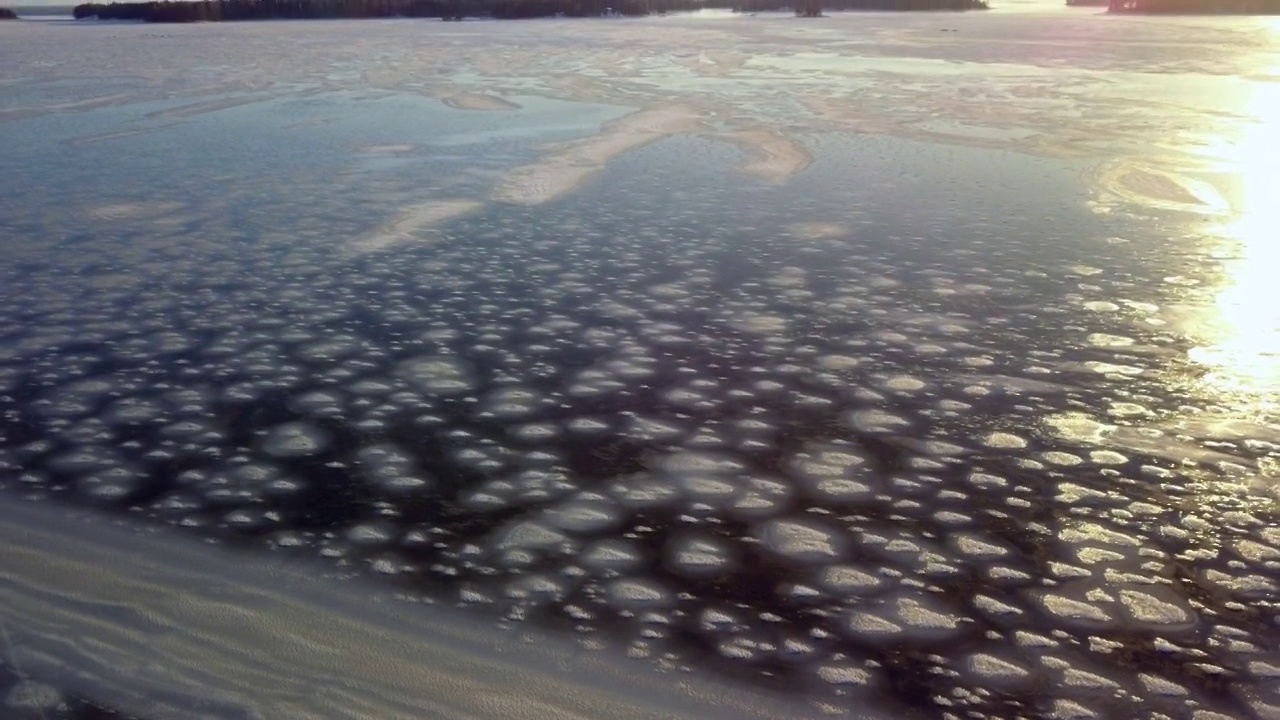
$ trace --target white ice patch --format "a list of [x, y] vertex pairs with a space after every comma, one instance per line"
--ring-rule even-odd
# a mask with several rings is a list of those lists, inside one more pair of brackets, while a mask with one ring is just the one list
[[684, 534], [676, 537], [669, 541], [664, 552], [667, 567], [673, 572], [684, 577], [697, 578], [712, 577], [725, 574], [735, 568], [737, 553], [724, 539], [710, 537], [702, 537], [695, 534]]
[[843, 553], [847, 544], [847, 538], [840, 532], [823, 524], [809, 521], [785, 520], [774, 520], [765, 523], [757, 529], [756, 536], [766, 548], [792, 561], [808, 563], [822, 563], [838, 559]]
[[664, 586], [656, 581], [638, 578], [628, 578], [614, 581], [607, 586], [607, 595], [611, 604], [621, 609], [635, 611], [658, 609], [668, 607], [674, 600], [674, 594]]
[[269, 455], [282, 458], [303, 457], [319, 454], [327, 450], [331, 442], [331, 435], [320, 427], [304, 422], [294, 422], [277, 426], [268, 430], [261, 443], [262, 450]]
[[476, 381], [473, 371], [456, 358], [445, 356], [430, 356], [412, 359], [400, 363], [397, 367], [397, 375], [429, 394], [441, 396], [452, 396], [466, 393], [475, 389]]
[[860, 432], [871, 434], [893, 434], [907, 431], [912, 425], [911, 421], [900, 415], [877, 409], [853, 411], [845, 416], [845, 421], [850, 427]]
[[601, 496], [591, 494], [591, 496], [583, 496], [551, 506], [544, 511], [543, 516], [550, 525], [574, 533], [594, 533], [614, 527], [623, 519], [620, 510], [613, 502]]

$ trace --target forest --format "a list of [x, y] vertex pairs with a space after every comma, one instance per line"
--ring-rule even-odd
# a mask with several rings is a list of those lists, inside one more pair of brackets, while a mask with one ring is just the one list
[[180, 22], [290, 19], [413, 17], [459, 20], [465, 17], [512, 19], [564, 16], [569, 17], [589, 17], [613, 14], [636, 16], [696, 11], [705, 8], [731, 9], [740, 12], [785, 11], [792, 10], [804, 17], [819, 17], [824, 10], [966, 10], [987, 8], [986, 0], [204, 0], [188, 2], [155, 1], [139, 2], [88, 3], [75, 6], [73, 14], [77, 19], [132, 20], [151, 22]]

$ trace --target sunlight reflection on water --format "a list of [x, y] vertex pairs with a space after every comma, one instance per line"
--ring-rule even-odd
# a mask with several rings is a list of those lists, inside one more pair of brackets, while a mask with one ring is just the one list
[[1280, 286], [1275, 275], [1280, 268], [1280, 161], [1280, 85], [1259, 84], [1248, 107], [1249, 122], [1222, 168], [1239, 179], [1241, 190], [1233, 220], [1221, 229], [1226, 240], [1226, 279], [1204, 324], [1211, 341], [1191, 351], [1191, 359], [1210, 368], [1204, 382], [1219, 392], [1251, 396], [1248, 402], [1270, 408], [1280, 405]]

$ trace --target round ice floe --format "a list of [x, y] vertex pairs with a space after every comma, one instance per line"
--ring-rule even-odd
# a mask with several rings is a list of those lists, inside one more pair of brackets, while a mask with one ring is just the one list
[[673, 442], [685, 435], [687, 429], [681, 425], [669, 420], [663, 420], [635, 415], [631, 415], [626, 420], [623, 431], [626, 437], [635, 441], [644, 442]]
[[934, 642], [956, 637], [967, 623], [966, 619], [959, 615], [936, 599], [922, 595], [904, 595], [871, 605], [859, 604], [846, 615], [842, 627], [843, 632], [850, 637], [866, 642], [930, 641]]
[[990, 653], [975, 653], [966, 658], [962, 665], [975, 683], [981, 686], [1004, 690], [1020, 686], [1031, 677], [1031, 672], [1021, 664], [1011, 659], [1002, 658]]
[[268, 430], [261, 444], [262, 450], [271, 456], [285, 458], [311, 456], [324, 452], [331, 444], [331, 437], [328, 432], [312, 424], [303, 422], [293, 422], [280, 425]]
[[102, 447], [94, 446], [84, 446], [51, 456], [48, 461], [49, 467], [56, 472], [78, 474], [92, 471], [105, 467], [118, 466], [122, 461], [119, 455], [115, 452]]
[[662, 398], [668, 403], [686, 409], [709, 411], [716, 409], [719, 405], [719, 401], [701, 392], [688, 388], [673, 388], [663, 393]]
[[613, 376], [633, 383], [651, 377], [655, 371], [652, 365], [652, 359], [645, 357], [635, 357], [624, 360], [612, 360], [604, 363], [604, 369]]
[[147, 338], [147, 354], [152, 355], [169, 354], [183, 352], [197, 346], [198, 340], [194, 337], [173, 332], [161, 332], [153, 334]]
[[516, 488], [514, 483], [505, 479], [495, 479], [486, 482], [477, 487], [467, 489], [462, 492], [458, 499], [459, 504], [470, 510], [479, 512], [497, 510], [508, 507], [512, 504]]
[[1064, 693], [1078, 696], [1083, 695], [1111, 695], [1121, 687], [1119, 683], [1114, 680], [1099, 673], [1093, 672], [1076, 667], [1072, 667], [1064, 661], [1050, 664], [1051, 667], [1058, 665], [1061, 672], [1057, 681]]
[[531, 468], [521, 471], [509, 478], [515, 485], [514, 501], [525, 504], [553, 500], [578, 490], [578, 487], [565, 470], [558, 468]]
[[951, 547], [963, 555], [978, 562], [985, 562], [1004, 557], [1010, 554], [1010, 550], [1001, 542], [992, 538], [973, 533], [957, 533], [949, 538], [949, 543]]
[[538, 444], [549, 442], [557, 438], [561, 433], [561, 428], [554, 423], [545, 422], [521, 424], [510, 428], [507, 433], [511, 438], [521, 443]]
[[181, 415], [190, 415], [201, 416], [206, 414], [215, 400], [215, 392], [211, 387], [203, 386], [196, 386], [171, 390], [164, 393], [163, 397], [170, 405], [174, 413]]
[[102, 468], [78, 478], [75, 484], [77, 492], [95, 501], [108, 502], [123, 502], [141, 489], [147, 476], [137, 468], [122, 464]]
[[165, 425], [159, 429], [159, 433], [165, 437], [177, 439], [184, 441], [191, 441], [207, 433], [217, 432], [213, 425], [208, 421], [192, 418], [185, 418]]
[[988, 619], [998, 622], [1012, 621], [1020, 618], [1026, 614], [1022, 609], [1001, 601], [988, 595], [978, 594], [973, 597], [972, 607]]
[[566, 423], [566, 427], [572, 434], [586, 437], [602, 435], [608, 433], [612, 428], [610, 424], [604, 419], [589, 417], [579, 417], [571, 420]]
[[305, 489], [308, 485], [300, 480], [286, 476], [280, 476], [265, 482], [262, 486], [262, 493], [266, 496], [281, 498], [293, 496]]
[[118, 430], [97, 418], [87, 418], [62, 428], [52, 429], [50, 433], [55, 434], [63, 440], [73, 445], [109, 444], [114, 442], [118, 435]]
[[133, 397], [118, 400], [110, 404], [100, 416], [103, 421], [115, 425], [135, 425], [154, 421], [162, 418], [166, 412], [163, 406], [157, 401], [146, 398]]
[[890, 434], [902, 432], [910, 428], [911, 423], [907, 418], [879, 409], [856, 410], [845, 416], [845, 423], [853, 429], [861, 432], [879, 434]]
[[694, 534], [677, 535], [669, 541], [664, 549], [664, 563], [671, 572], [685, 577], [696, 578], [716, 577], [731, 571], [736, 564], [736, 553], [730, 544], [722, 539]]
[[1091, 522], [1078, 522], [1063, 527], [1058, 534], [1059, 539], [1067, 543], [1076, 543], [1095, 542], [1123, 548], [1133, 548], [1142, 547], [1143, 543], [1141, 539], [1134, 535], [1120, 532], [1102, 524]]
[[1138, 677], [1145, 691], [1152, 696], [1161, 696], [1171, 698], [1185, 697], [1189, 694], [1186, 688], [1163, 677], [1149, 673], [1140, 673]]
[[1280, 561], [1280, 548], [1245, 538], [1236, 541], [1234, 545], [1235, 554], [1248, 561], [1258, 563]]
[[1073, 700], [1061, 698], [1052, 701], [1051, 708], [1046, 716], [1052, 720], [1096, 720], [1103, 716], [1082, 704]]
[[518, 577], [506, 585], [505, 592], [506, 597], [522, 605], [530, 605], [534, 606], [561, 602], [565, 597], [567, 589], [567, 583], [562, 579], [540, 574], [534, 574]]
[[729, 439], [719, 431], [717, 427], [703, 426], [696, 429], [694, 433], [684, 441], [687, 446], [702, 451], [713, 451], [723, 449], [729, 445]]
[[568, 536], [561, 531], [545, 523], [532, 520], [518, 520], [499, 530], [496, 535], [496, 547], [502, 550], [519, 549], [541, 550], [560, 547], [569, 541]]
[[278, 517], [275, 513], [259, 506], [252, 508], [240, 508], [227, 513], [222, 516], [221, 521], [226, 526], [241, 532], [257, 531], [267, 527]]
[[817, 577], [817, 585], [834, 595], [841, 596], [856, 596], [870, 594], [885, 586], [885, 578], [848, 565], [833, 565], [822, 570]]
[[763, 447], [767, 447], [770, 439], [778, 434], [780, 427], [755, 417], [741, 419], [731, 423], [729, 428], [740, 437], [738, 445], [741, 448], [750, 448], [753, 441]]
[[783, 636], [778, 645], [775, 656], [778, 660], [788, 663], [795, 664], [807, 663], [818, 656], [819, 650], [817, 644], [807, 637], [788, 635]]
[[622, 519], [621, 509], [612, 501], [602, 496], [592, 493], [583, 493], [577, 497], [557, 504], [547, 509], [544, 514], [546, 521], [557, 528], [576, 533], [593, 533], [608, 529], [618, 524]]
[[761, 519], [777, 515], [785, 509], [793, 493], [792, 486], [788, 483], [761, 477], [753, 477], [746, 480], [742, 494], [736, 497], [726, 511], [731, 515], [740, 519]]
[[381, 444], [365, 447], [358, 451], [356, 457], [361, 474], [371, 485], [378, 489], [391, 494], [401, 494], [414, 492], [426, 489], [431, 485], [430, 478], [418, 471], [416, 464], [410, 456], [401, 449], [389, 444]]
[[819, 366], [827, 370], [837, 372], [846, 372], [854, 370], [864, 364], [865, 360], [858, 358], [842, 355], [825, 355], [819, 357], [817, 360]]
[[[752, 383], [751, 387], [753, 392], [762, 395], [774, 395], [786, 390], [787, 386], [785, 384], [769, 379], [763, 379]], [[750, 399], [753, 394], [747, 393], [745, 399]]]
[[681, 499], [681, 490], [668, 478], [657, 478], [644, 474], [638, 474], [623, 479], [610, 486], [610, 491], [619, 503], [627, 508], [640, 509], [658, 508], [673, 505]]
[[420, 337], [424, 340], [433, 343], [437, 343], [446, 344], [461, 338], [462, 334], [459, 330], [442, 323], [433, 323], [431, 327], [421, 333]]
[[476, 412], [478, 418], [508, 420], [528, 417], [537, 411], [541, 405], [542, 399], [540, 394], [530, 389], [529, 388], [504, 388], [493, 391], [483, 398]]
[[337, 336], [295, 347], [294, 354], [301, 360], [314, 363], [324, 363], [338, 361], [356, 354], [361, 350], [362, 342], [354, 336]]
[[619, 609], [633, 611], [642, 611], [668, 607], [674, 600], [674, 595], [663, 585], [653, 580], [640, 578], [627, 578], [613, 581], [607, 586], [607, 596], [611, 605]]
[[445, 416], [434, 413], [425, 413], [413, 418], [413, 426], [422, 430], [429, 430], [437, 428], [442, 428], [449, 424], [449, 420]]
[[448, 396], [463, 394], [475, 389], [477, 384], [474, 372], [457, 358], [446, 356], [426, 356], [401, 362], [397, 367], [397, 375], [421, 390], [433, 395]]
[[388, 522], [375, 521], [373, 522], [362, 523], [352, 526], [345, 534], [345, 539], [355, 545], [370, 546], [389, 545], [396, 537], [397, 531], [394, 525]]
[[691, 451], [680, 451], [663, 456], [654, 464], [657, 469], [673, 474], [695, 473], [705, 475], [733, 475], [743, 471], [747, 468], [740, 460], [728, 455], [707, 452]]
[[[12, 391], [17, 385], [21, 374], [20, 369], [16, 366], [0, 366], [0, 393], [6, 393]], [[0, 355], [3, 355], [4, 349], [0, 347]]]
[[714, 475], [687, 474], [672, 477], [671, 481], [677, 486], [691, 503], [699, 503], [718, 508], [727, 505], [742, 492], [742, 486], [733, 479]]
[[1084, 462], [1082, 458], [1074, 454], [1061, 451], [1049, 451], [1039, 454], [1044, 461], [1054, 465], [1069, 467], [1079, 465]]
[[263, 462], [246, 462], [232, 467], [223, 473], [216, 473], [217, 478], [225, 477], [233, 486], [254, 491], [258, 491], [281, 476], [280, 468], [271, 463]]
[[903, 394], [911, 394], [919, 392], [923, 390], [927, 387], [927, 383], [916, 377], [908, 375], [894, 375], [883, 379], [880, 384], [882, 388]]
[[1119, 591], [1119, 598], [1125, 614], [1133, 621], [1151, 629], [1167, 631], [1192, 627], [1197, 616], [1183, 598], [1167, 587], [1156, 585], [1143, 585]]
[[817, 667], [815, 673], [823, 681], [834, 686], [867, 686], [873, 684], [877, 679], [871, 670], [848, 663], [825, 663]]
[[987, 447], [997, 449], [1022, 449], [1027, 446], [1027, 442], [1020, 436], [1011, 433], [998, 431], [986, 434], [982, 439], [982, 443]]
[[785, 333], [789, 327], [789, 321], [782, 316], [755, 312], [744, 312], [733, 320], [733, 326], [744, 332], [760, 335], [780, 335]]
[[1038, 579], [1033, 575], [1023, 570], [1000, 564], [989, 564], [981, 567], [981, 575], [994, 586], [1011, 587], [1025, 586], [1035, 583]]
[[850, 637], [863, 642], [881, 642], [898, 640], [904, 636], [904, 630], [902, 626], [894, 622], [887, 617], [876, 612], [860, 610], [853, 610], [845, 617], [841, 627], [842, 632]]
[[1108, 450], [1099, 450], [1095, 451], [1091, 451], [1089, 455], [1091, 461], [1098, 465], [1123, 465], [1129, 463], [1129, 458], [1121, 453]]
[[734, 611], [727, 609], [712, 607], [707, 607], [698, 614], [698, 628], [704, 632], [717, 633], [731, 633], [743, 630], [746, 626]]
[[447, 455], [448, 459], [460, 468], [484, 474], [489, 474], [497, 472], [506, 468], [510, 459], [514, 453], [508, 448], [492, 443], [479, 443], [472, 445], [466, 439], [457, 447], [450, 450]]
[[833, 446], [811, 448], [799, 453], [788, 462], [788, 473], [812, 495], [823, 501], [846, 502], [865, 500], [873, 497], [876, 491], [873, 486], [874, 479], [868, 459], [864, 455], [849, 448]]
[[599, 371], [586, 371], [579, 374], [577, 381], [566, 389], [566, 393], [571, 397], [588, 399], [608, 395], [625, 389], [629, 386], [621, 380]]
[[599, 573], [617, 572], [624, 573], [634, 569], [643, 563], [644, 557], [642, 549], [637, 545], [629, 541], [611, 539], [598, 541], [585, 547], [577, 560], [585, 567]]
[[121, 389], [116, 382], [105, 378], [90, 378], [70, 382], [54, 390], [46, 398], [33, 403], [32, 407], [45, 417], [57, 418], [82, 416], [91, 412], [102, 402], [113, 395], [118, 397]]
[[765, 548], [792, 561], [808, 563], [825, 563], [839, 558], [843, 553], [847, 544], [847, 538], [839, 531], [824, 524], [805, 520], [772, 520], [761, 525], [756, 532], [756, 536]]
[[1048, 615], [1055, 621], [1087, 629], [1101, 629], [1114, 627], [1116, 623], [1114, 613], [1111, 609], [1112, 602], [1099, 600], [1093, 601], [1047, 591], [1031, 592], [1029, 597]]
[[965, 619], [950, 608], [945, 607], [930, 597], [900, 597], [893, 603], [896, 619], [918, 637], [927, 636], [931, 639], [939, 639], [951, 636], [962, 627]]
[[716, 643], [716, 650], [723, 657], [733, 660], [750, 662], [761, 660], [772, 655], [776, 648], [772, 643], [764, 638], [750, 634], [742, 634], [725, 638]]

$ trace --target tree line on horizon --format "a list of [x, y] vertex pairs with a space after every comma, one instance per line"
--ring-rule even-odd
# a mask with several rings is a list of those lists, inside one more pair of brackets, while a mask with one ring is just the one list
[[988, 8], [985, 0], [189, 0], [153, 0], [145, 2], [84, 3], [73, 8], [73, 16], [78, 19], [131, 20], [151, 22], [181, 22], [292, 19], [417, 17], [459, 20], [465, 17], [491, 17], [497, 19], [519, 19], [560, 16], [573, 17], [592, 17], [611, 14], [634, 16], [694, 11], [706, 8], [729, 9], [739, 12], [795, 11], [798, 16], [813, 17], [821, 15], [823, 10], [963, 10]]
[[15, 11], [11, 9], [3, 7], [0, 7], [0, 20], [12, 20], [19, 19]]

